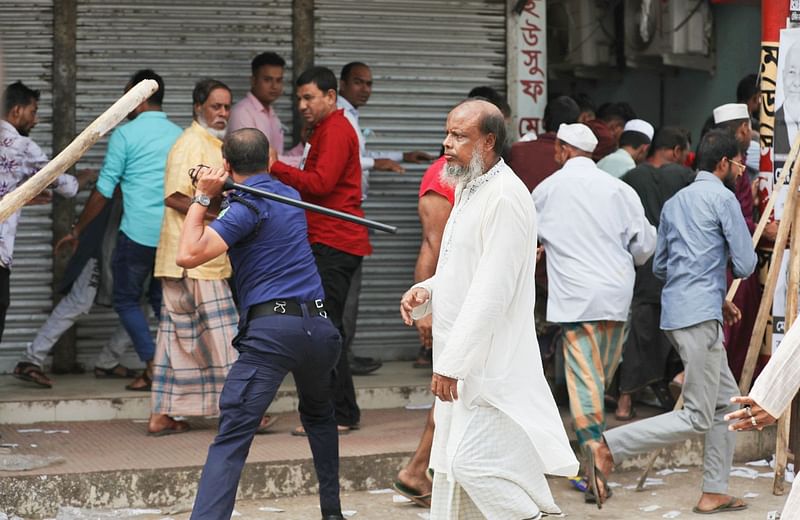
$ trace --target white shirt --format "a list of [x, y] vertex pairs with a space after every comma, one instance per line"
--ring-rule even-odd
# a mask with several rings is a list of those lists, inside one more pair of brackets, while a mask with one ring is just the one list
[[[35, 174], [50, 161], [37, 144], [29, 138], [20, 134], [13, 125], [5, 121], [0, 121], [0, 198], [17, 188]], [[0, 224], [0, 267], [11, 268], [14, 247], [20, 211], [17, 211], [6, 220]], [[50, 187], [57, 193], [65, 197], [74, 197], [78, 190], [78, 183], [76, 178], [71, 175], [60, 175]]]
[[563, 167], [538, 185], [532, 194], [539, 217], [538, 237], [545, 249], [547, 262], [548, 290], [547, 321], [565, 323], [603, 320], [626, 321], [632, 296], [635, 274], [634, 266], [644, 264], [653, 253], [656, 245], [656, 230], [646, 219], [640, 199], [630, 186], [599, 169], [590, 158], [576, 157], [566, 162]]
[[366, 148], [366, 137], [360, 129], [359, 116], [359, 111], [346, 99], [340, 95], [337, 98], [337, 107], [344, 110], [344, 114], [353, 127], [359, 140], [360, 154], [360, 159], [362, 171], [362, 199], [366, 199], [368, 190], [370, 169], [374, 169], [375, 159], [390, 159], [396, 162], [401, 162], [403, 159], [403, 152], [389, 151], [368, 151]]
[[457, 447], [479, 402], [497, 408], [521, 426], [532, 445], [508, 446], [510, 450], [535, 449], [548, 474], [575, 475], [579, 468], [543, 372], [533, 317], [535, 297], [534, 277], [536, 245], [536, 211], [525, 186], [501, 159], [492, 169], [466, 186], [457, 187], [454, 207], [446, 224], [435, 276], [419, 284], [430, 292], [431, 300], [414, 310], [415, 320], [433, 312], [433, 368], [435, 373], [459, 379], [458, 386], [459, 399], [453, 403], [436, 400], [434, 415], [436, 425], [430, 467], [448, 474]]
[[632, 169], [636, 167], [636, 163], [630, 154], [624, 148], [619, 148], [614, 152], [604, 157], [597, 163], [597, 167], [616, 178], [620, 178]]

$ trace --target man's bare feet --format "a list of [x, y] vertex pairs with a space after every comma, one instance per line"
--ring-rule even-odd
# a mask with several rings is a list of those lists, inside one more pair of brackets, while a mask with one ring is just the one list
[[719, 512], [726, 511], [734, 511], [746, 509], [746, 504], [742, 499], [725, 494], [709, 493], [703, 493], [697, 505], [694, 509], [695, 512], [708, 513], [715, 510]]
[[635, 411], [633, 410], [632, 399], [632, 395], [629, 393], [621, 393], [617, 402], [617, 406], [615, 414], [616, 419], [623, 421], [627, 421], [633, 419], [635, 416]]
[[432, 491], [432, 483], [426, 476], [426, 472], [416, 473], [410, 470], [408, 467], [401, 469], [397, 476], [398, 481], [408, 488], [418, 491], [418, 495], [429, 495]]
[[164, 414], [151, 414], [150, 417], [148, 427], [148, 435], [155, 436], [161, 436], [186, 432], [189, 430], [189, 424], [184, 421], [177, 421], [168, 415]]

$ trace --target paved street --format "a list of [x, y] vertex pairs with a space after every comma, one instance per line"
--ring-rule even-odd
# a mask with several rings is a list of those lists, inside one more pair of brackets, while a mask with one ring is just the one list
[[[636, 492], [625, 487], [635, 485], [639, 472], [626, 472], [615, 474], [610, 480], [620, 485], [615, 487], [614, 496], [600, 512], [594, 505], [584, 504], [582, 498], [564, 479], [551, 479], [551, 486], [559, 503], [569, 518], [612, 520], [678, 518], [700, 518], [690, 511], [697, 499], [701, 472], [697, 467], [685, 473], [675, 473], [668, 475], [652, 475], [656, 479], [661, 479], [664, 483], [650, 486], [643, 492]], [[356, 512], [348, 518], [359, 520], [416, 520], [428, 518], [427, 510], [407, 503], [395, 503], [394, 493], [374, 492], [345, 493], [342, 498], [344, 510]], [[318, 518], [317, 497], [312, 495], [290, 498], [237, 502], [237, 520], [267, 520], [273, 518], [277, 520], [314, 520]], [[740, 496], [748, 496], [749, 510], [738, 513], [731, 513], [722, 517], [743, 520], [766, 520], [770, 511], [780, 510], [786, 497], [776, 497], [771, 494], [772, 479], [731, 477], [731, 491]], [[164, 508], [160, 514], [145, 514], [134, 517], [143, 520], [188, 520], [189, 514], [185, 505], [171, 510]], [[59, 516], [59, 520], [121, 518], [125, 511], [118, 510], [108, 516], [71, 515], [63, 514]], [[754, 468], [763, 473], [767, 471], [763, 468]]]

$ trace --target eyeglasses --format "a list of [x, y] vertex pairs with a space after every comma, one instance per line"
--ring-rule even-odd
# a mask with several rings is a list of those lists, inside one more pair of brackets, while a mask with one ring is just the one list
[[746, 165], [734, 160], [730, 159], [729, 158], [729, 162], [734, 165], [738, 167], [743, 171], [746, 169]]

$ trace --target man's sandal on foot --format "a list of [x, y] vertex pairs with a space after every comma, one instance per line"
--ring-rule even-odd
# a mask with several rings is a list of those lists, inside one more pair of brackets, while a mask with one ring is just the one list
[[392, 486], [393, 490], [412, 501], [413, 503], [422, 507], [429, 508], [431, 507], [431, 499], [432, 495], [431, 493], [423, 494], [418, 490], [406, 485], [399, 481], [395, 481]]
[[95, 366], [94, 369], [94, 376], [99, 379], [114, 378], [120, 378], [129, 379], [137, 377], [138, 371], [132, 369], [117, 363], [114, 367], [107, 369]]
[[168, 425], [160, 430], [153, 431], [148, 428], [148, 436], [157, 437], [184, 433], [190, 430], [190, 425], [185, 421], [178, 421], [170, 417]]
[[[586, 492], [585, 497], [585, 501], [589, 502], [590, 500], [589, 495], [593, 496], [598, 509], [602, 509], [602, 506], [605, 501], [613, 495], [608, 485], [606, 476], [599, 469], [596, 465], [595, 458], [593, 452], [590, 447], [587, 451], [589, 471], [589, 478], [588, 476], [589, 487]], [[602, 483], [606, 493], [605, 497], [600, 493], [599, 484]]]
[[711, 514], [740, 511], [747, 509], [748, 505], [736, 497], [730, 497], [730, 500], [710, 510], [702, 510], [695, 506], [692, 511], [697, 514]]
[[43, 372], [40, 367], [32, 363], [24, 362], [19, 362], [15, 367], [13, 371], [13, 376], [21, 380], [33, 383], [44, 388], [52, 388], [53, 381], [48, 378]]

